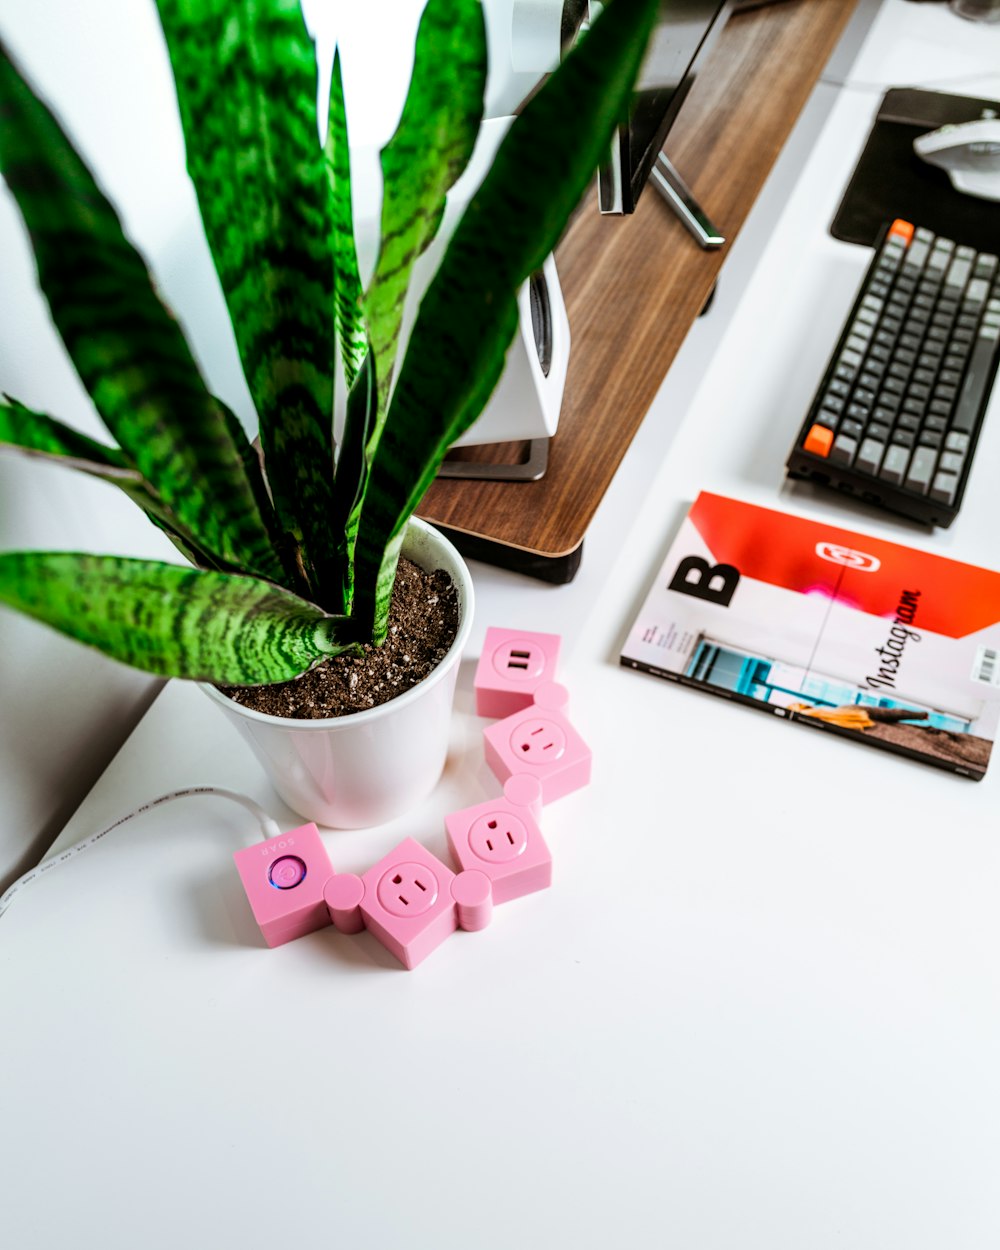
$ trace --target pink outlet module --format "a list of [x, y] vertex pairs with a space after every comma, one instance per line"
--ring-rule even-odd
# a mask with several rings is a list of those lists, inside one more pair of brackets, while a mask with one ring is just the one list
[[324, 899], [324, 888], [334, 872], [315, 824], [309, 823], [280, 836], [236, 852], [234, 860], [256, 921], [268, 946], [274, 947], [293, 940], [330, 924], [330, 915]]
[[474, 681], [477, 715], [502, 719], [530, 705], [535, 691], [541, 683], [554, 680], [561, 641], [560, 635], [488, 627]]
[[326, 903], [330, 920], [340, 932], [355, 933], [366, 927], [408, 970], [416, 966], [457, 928], [481, 929], [489, 922], [492, 905], [491, 880], [481, 871], [464, 871], [456, 874], [412, 838], [408, 838], [360, 877], [347, 873], [333, 877], [327, 884]]
[[553, 682], [545, 682], [536, 689], [532, 705], [484, 729], [486, 761], [501, 783], [516, 775], [525, 774], [536, 777], [542, 785], [542, 803], [548, 803], [588, 784], [591, 770], [591, 752], [565, 715], [569, 695], [565, 687]]
[[552, 859], [537, 822], [541, 809], [542, 789], [540, 781], [532, 776], [517, 774], [505, 782], [503, 796], [447, 815], [445, 821], [449, 845], [457, 863], [464, 869], [474, 869], [486, 874], [492, 882], [493, 903], [499, 904], [548, 887], [552, 878]]

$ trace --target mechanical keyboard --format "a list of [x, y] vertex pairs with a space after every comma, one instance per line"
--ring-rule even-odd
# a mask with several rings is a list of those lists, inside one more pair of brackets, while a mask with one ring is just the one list
[[997, 255], [978, 251], [898, 219], [889, 226], [865, 277], [820, 386], [786, 463], [788, 475], [833, 486], [877, 505], [931, 525], [948, 526], [959, 511], [997, 366], [1000, 343], [1000, 278]]

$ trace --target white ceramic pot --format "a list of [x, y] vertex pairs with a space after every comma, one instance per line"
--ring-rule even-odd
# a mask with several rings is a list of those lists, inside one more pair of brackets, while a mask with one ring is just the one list
[[250, 744], [283, 802], [306, 819], [329, 827], [358, 828], [383, 823], [420, 802], [435, 786], [445, 765], [458, 664], [471, 627], [474, 599], [470, 571], [453, 545], [431, 526], [417, 518], [411, 519], [401, 553], [427, 570], [445, 568], [457, 586], [460, 622], [455, 640], [440, 664], [418, 685], [385, 704], [339, 718], [291, 721], [241, 707], [209, 684], [200, 686]]

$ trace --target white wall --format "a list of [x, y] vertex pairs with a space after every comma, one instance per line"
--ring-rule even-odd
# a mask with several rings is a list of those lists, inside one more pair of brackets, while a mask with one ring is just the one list
[[[215, 386], [245, 412], [247, 407], [214, 274], [200, 243], [193, 198], [183, 171], [183, 152], [169, 73], [153, 5], [129, 0], [95, 0], [83, 6], [63, 0], [0, 0], [0, 36], [75, 139], [124, 219], [126, 230], [150, 260], [168, 299], [187, 322]], [[0, 781], [3, 787], [4, 816], [0, 826], [0, 886], [42, 853], [154, 696], [158, 684], [7, 610], [0, 609]], [[176, 559], [174, 548], [114, 489], [67, 471], [7, 455], [0, 456], [0, 549], [87, 550]], [[106, 437], [53, 330], [37, 287], [27, 238], [9, 192], [0, 186], [0, 389], [97, 437]]]

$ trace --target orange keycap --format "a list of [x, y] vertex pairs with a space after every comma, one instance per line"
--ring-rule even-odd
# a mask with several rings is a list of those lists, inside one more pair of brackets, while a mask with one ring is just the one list
[[833, 431], [818, 424], [814, 424], [811, 428], [803, 443], [804, 450], [813, 454], [823, 457], [827, 457], [833, 442]]
[[902, 219], [895, 219], [892, 224], [889, 231], [889, 236], [895, 236], [901, 239], [904, 244], [908, 245], [914, 233], [915, 228], [913, 224]]

